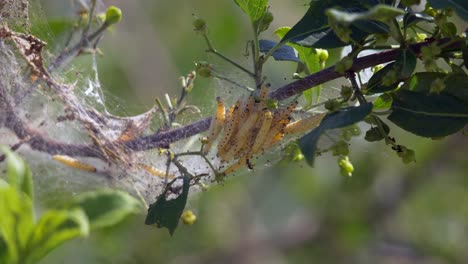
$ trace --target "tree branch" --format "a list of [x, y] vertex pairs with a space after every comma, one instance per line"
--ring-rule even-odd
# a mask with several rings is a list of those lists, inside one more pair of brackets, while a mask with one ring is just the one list
[[[43, 135], [37, 131], [23, 124], [21, 120], [16, 114], [11, 106], [6, 106], [8, 118], [5, 125], [10, 129], [21, 139], [29, 137], [28, 143], [32, 149], [52, 154], [60, 154], [74, 156], [79, 156], [103, 158], [98, 146], [91, 144], [71, 144], [58, 142]], [[179, 128], [166, 131], [159, 131], [151, 135], [141, 137], [125, 142], [113, 142], [110, 144], [119, 144], [132, 151], [143, 151], [160, 147], [167, 147], [172, 143], [206, 131], [209, 127], [211, 120], [211, 116]], [[275, 100], [282, 100], [302, 92], [310, 88], [344, 76], [336, 71], [333, 66], [310, 75], [302, 79], [292, 82], [273, 91], [268, 95]], [[357, 72], [370, 67], [395, 60], [399, 52], [398, 48], [355, 59], [354, 63], [351, 70]], [[419, 55], [421, 47], [428, 45], [434, 41], [432, 39], [421, 43], [414, 44], [409, 47], [415, 54]], [[448, 44], [444, 49], [462, 48], [463, 40]], [[438, 45], [447, 43], [450, 39], [438, 40]]]

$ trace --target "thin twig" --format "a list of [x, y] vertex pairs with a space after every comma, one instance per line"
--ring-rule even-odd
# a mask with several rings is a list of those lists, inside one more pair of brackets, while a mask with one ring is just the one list
[[203, 35], [208, 47], [207, 52], [209, 52], [216, 55], [224, 60], [228, 62], [234, 66], [248, 74], [249, 76], [254, 77], [255, 77], [254, 73], [253, 73], [238, 63], [219, 52], [212, 46], [211, 42], [206, 34]]

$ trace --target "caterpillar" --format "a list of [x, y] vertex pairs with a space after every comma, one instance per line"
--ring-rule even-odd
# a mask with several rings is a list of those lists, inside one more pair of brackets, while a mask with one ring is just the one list
[[219, 135], [223, 127], [225, 119], [225, 107], [223, 102], [221, 98], [217, 97], [216, 99], [217, 103], [216, 110], [216, 114], [214, 118], [212, 118], [209, 130], [208, 131], [208, 138], [207, 136], [208, 142], [204, 145], [203, 149], [203, 153], [207, 154], [216, 139]]
[[80, 170], [91, 172], [96, 172], [97, 170], [94, 166], [87, 164], [71, 157], [64, 155], [55, 155], [51, 157], [53, 158], [52, 159], [61, 163], [69, 167]]
[[323, 114], [313, 115], [305, 118], [294, 122], [289, 124], [284, 128], [284, 132], [287, 134], [291, 134], [302, 133], [306, 132], [318, 126], [326, 114], [322, 113]]
[[138, 163], [138, 167], [139, 167], [154, 176], [161, 177], [159, 178], [165, 179], [167, 175], [168, 180], [169, 179], [173, 179], [175, 176], [172, 174], [166, 174], [167, 173], [163, 171], [152, 166], [141, 163]]
[[251, 150], [251, 155], [258, 153], [261, 150], [265, 140], [271, 127], [273, 117], [271, 112], [267, 110], [263, 113], [263, 121], [261, 126], [256, 136], [255, 141]]

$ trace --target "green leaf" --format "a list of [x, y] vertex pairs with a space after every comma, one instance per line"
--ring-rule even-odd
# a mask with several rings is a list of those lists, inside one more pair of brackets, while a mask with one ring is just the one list
[[317, 143], [320, 137], [326, 130], [339, 128], [351, 125], [360, 121], [364, 119], [372, 110], [372, 103], [368, 103], [355, 107], [351, 107], [343, 108], [337, 111], [329, 113], [324, 117], [319, 126], [303, 137], [299, 141], [299, 145], [309, 165], [313, 166], [315, 158], [317, 147]]
[[327, 26], [327, 17], [324, 15], [326, 10], [327, 9], [332, 6], [334, 1], [311, 1], [310, 6], [308, 10], [304, 16], [287, 32], [281, 40], [280, 43], [286, 42], [294, 38], [304, 38], [314, 32]]
[[463, 20], [468, 21], [468, 1], [464, 0], [427, 0], [430, 5], [430, 6], [436, 9], [442, 9], [450, 7], [454, 9], [455, 11]]
[[8, 263], [9, 259], [8, 252], [8, 245], [4, 238], [3, 237], [1, 233], [0, 234], [0, 263]]
[[[391, 91], [397, 88], [399, 83], [403, 80], [409, 77], [415, 69], [417, 63], [417, 59], [414, 53], [409, 50], [401, 50], [395, 62], [389, 64], [374, 74], [369, 81], [367, 86], [366, 93], [369, 94], [381, 93]], [[386, 83], [389, 74], [394, 75], [394, 80], [390, 84]]]
[[31, 199], [23, 193], [18, 191], [14, 186], [5, 185], [0, 188], [0, 233], [8, 249], [8, 259], [10, 260], [4, 263], [16, 263], [22, 255], [22, 252], [25, 247], [34, 226], [34, 217]]
[[[315, 49], [316, 48], [312, 48], [290, 43], [287, 44], [297, 51], [300, 60], [304, 63], [307, 68], [307, 72], [308, 74], [317, 72], [321, 70], [320, 62], [319, 57]], [[303, 94], [306, 100], [306, 105], [303, 107], [308, 108], [313, 102], [314, 93], [317, 101], [319, 97], [321, 90], [321, 85], [312, 87], [307, 90], [303, 92]], [[275, 34], [281, 39], [289, 32], [290, 28], [288, 27], [282, 27], [275, 30]]]
[[357, 20], [350, 24], [363, 32], [365, 32], [369, 34], [383, 34], [388, 33], [390, 29], [389, 28], [386, 24], [378, 21], [372, 20]]
[[[366, 132], [365, 136], [365, 140], [369, 142], [374, 142], [382, 140], [387, 137], [390, 131], [390, 127], [378, 117], [374, 116], [374, 122], [372, 122], [374, 126], [372, 127], [367, 131]], [[382, 133], [381, 129], [377, 126], [381, 126], [384, 133]]]
[[339, 9], [331, 8], [326, 11], [326, 15], [330, 18], [339, 23], [346, 24], [350, 24], [356, 21], [361, 20], [372, 20], [385, 22], [389, 21], [398, 16], [404, 14], [404, 11], [402, 9], [396, 8], [386, 5], [379, 4], [375, 6], [369, 10], [364, 12], [353, 13]]
[[468, 69], [468, 46], [464, 45], [463, 50], [463, 59], [465, 68]]
[[393, 99], [391, 95], [386, 93], [385, 93], [381, 95], [373, 102], [373, 110], [385, 110], [391, 107], [391, 106]]
[[267, 7], [268, 1], [266, 0], [235, 0], [235, 3], [249, 16], [252, 23], [253, 24], [257, 23], [263, 16], [265, 13]]
[[128, 215], [140, 212], [142, 208], [140, 202], [130, 195], [122, 191], [106, 189], [81, 194], [73, 198], [73, 200], [65, 207], [70, 208], [81, 208], [88, 218], [91, 229], [94, 229], [112, 226], [123, 220]]
[[396, 89], [398, 85], [399, 81], [397, 78], [389, 85], [384, 85], [383, 83], [385, 79], [383, 78], [386, 76], [392, 71], [395, 71], [395, 62], [388, 64], [384, 67], [372, 75], [365, 90], [366, 95], [367, 94], [371, 94], [387, 92]]
[[446, 22], [439, 25], [441, 31], [445, 37], [450, 37], [452, 38], [456, 36], [457, 34], [457, 28], [455, 24], [451, 22]]
[[297, 141], [294, 141], [290, 143], [282, 150], [283, 154], [282, 157], [283, 157], [279, 163], [282, 164], [289, 164], [292, 162], [296, 162], [300, 161], [304, 159], [304, 155], [302, 154], [301, 150]]
[[398, 67], [400, 75], [400, 79], [406, 79], [410, 77], [414, 71], [416, 67], [417, 62], [417, 58], [415, 54], [410, 50], [408, 49], [403, 49], [405, 50], [401, 50], [395, 62], [397, 67]]
[[442, 92], [449, 94], [458, 98], [462, 100], [466, 104], [468, 104], [468, 76], [462, 73], [456, 73], [448, 74], [444, 73], [428, 72], [420, 72], [414, 74], [411, 78], [406, 81], [402, 87], [404, 89], [425, 94], [429, 94], [431, 85], [435, 80], [440, 79], [444, 80], [444, 83], [446, 87]]
[[168, 199], [167, 194], [172, 185], [170, 183], [161, 195], [154, 204], [150, 205], [146, 219], [144, 224], [151, 225], [156, 224], [158, 228], [166, 227], [172, 236], [177, 227], [178, 223], [186, 204], [189, 191], [189, 187], [190, 179], [187, 175], [183, 179], [182, 193], [178, 197], [171, 200], [166, 200]]
[[[295, 50], [290, 46], [285, 46], [283, 45], [272, 53], [273, 58], [278, 61], [289, 61], [300, 62]], [[268, 53], [271, 49], [277, 45], [277, 42], [261, 39], [263, 40], [259, 40], [259, 48], [262, 53]]]
[[404, 26], [406, 28], [416, 24], [420, 22], [427, 22], [432, 23], [434, 20], [435, 19], [431, 16], [425, 13], [419, 12], [415, 12], [409, 11], [411, 12], [406, 13], [403, 20]]
[[[329, 49], [343, 47], [349, 45], [348, 43], [342, 41], [335, 33], [330, 27], [326, 27], [326, 28], [315, 31], [308, 35], [302, 38], [294, 38], [290, 40], [290, 42], [301, 45], [301, 46], [318, 48]], [[349, 27], [352, 32], [349, 37], [354, 41], [359, 42], [370, 34], [355, 27], [357, 26], [352, 25]]]
[[28, 251], [27, 259], [29, 263], [34, 263], [38, 261], [48, 254], [49, 252], [65, 242], [74, 238], [87, 236], [89, 232], [89, 225], [85, 213], [80, 209], [76, 209], [72, 210], [51, 210], [46, 212], [39, 220], [32, 233], [27, 247]]
[[419, 136], [426, 137], [443, 137], [455, 133], [464, 127], [468, 122], [468, 106], [458, 99], [452, 96], [444, 94], [426, 94], [414, 92], [407, 90], [401, 89], [393, 95], [392, 113], [389, 115], [388, 119], [400, 127]]
[[[324, 14], [327, 9], [333, 7], [338, 6], [350, 13], [354, 13], [367, 10], [364, 1], [312, 1], [309, 9], [302, 19], [281, 39], [280, 44], [289, 41], [303, 46], [327, 49], [341, 47], [348, 45], [339, 38], [329, 26], [327, 17]], [[375, 21], [369, 21], [357, 20], [349, 26], [351, 33], [350, 37], [355, 41], [360, 41], [372, 33], [384, 33], [389, 32], [389, 28], [385, 24]], [[373, 3], [376, 1], [368, 1]], [[368, 4], [372, 6], [373, 4]]]
[[9, 184], [17, 189], [18, 191], [23, 192], [33, 200], [33, 187], [32, 174], [30, 169], [28, 165], [15, 153], [10, 150], [4, 146], [0, 146], [0, 151], [6, 154], [7, 160], [7, 172]]

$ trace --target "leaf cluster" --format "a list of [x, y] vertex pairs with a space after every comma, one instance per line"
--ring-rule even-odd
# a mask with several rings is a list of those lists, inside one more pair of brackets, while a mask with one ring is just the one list
[[124, 192], [112, 190], [104, 190], [80, 194], [60, 207], [45, 211], [38, 219], [34, 213], [33, 177], [30, 168], [22, 159], [5, 147], [0, 147], [7, 157], [7, 181], [0, 179], [0, 263], [22, 264], [35, 263], [42, 259], [49, 253], [65, 242], [78, 237], [87, 237], [91, 231], [112, 226], [123, 220], [126, 216], [139, 212], [141, 208], [140, 202]]

